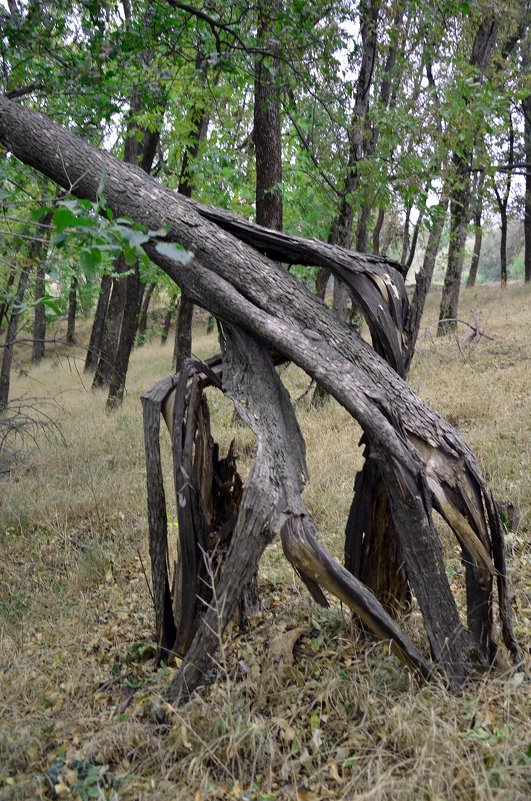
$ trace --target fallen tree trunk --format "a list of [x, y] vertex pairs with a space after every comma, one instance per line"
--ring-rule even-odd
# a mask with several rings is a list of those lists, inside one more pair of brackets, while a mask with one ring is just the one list
[[[21, 159], [77, 195], [95, 200], [103, 178], [107, 205], [117, 215], [128, 217], [154, 231], [164, 226], [168, 232], [162, 244], [154, 237], [145, 247], [151, 259], [169, 274], [197, 304], [202, 306], [224, 323], [239, 327], [303, 368], [346, 408], [362, 426], [369, 453], [388, 478], [389, 499], [411, 588], [419, 602], [434, 659], [446, 667], [453, 682], [460, 683], [476, 661], [487, 661], [493, 655], [492, 576], [497, 577], [500, 617], [505, 643], [517, 661], [518, 651], [512, 630], [501, 526], [491, 495], [474, 458], [455, 430], [415, 395], [410, 386], [400, 377], [405, 363], [403, 328], [406, 312], [404, 287], [396, 266], [376, 257], [370, 258], [312, 241], [298, 240], [250, 224], [180, 197], [137, 169], [93, 148], [38, 114], [25, 109], [2, 97], [0, 101], [0, 141]], [[347, 281], [370, 322], [375, 350], [339, 319], [277, 262], [289, 253], [288, 261], [326, 265], [337, 275]], [[461, 624], [457, 608], [447, 580], [440, 542], [432, 520], [432, 505], [444, 516], [462, 545], [467, 571], [468, 629]], [[332, 589], [334, 570], [316, 549], [320, 583]], [[186, 263], [172, 255], [167, 243], [178, 242], [196, 257]], [[294, 525], [285, 549], [296, 559], [295, 542], [302, 536]]]

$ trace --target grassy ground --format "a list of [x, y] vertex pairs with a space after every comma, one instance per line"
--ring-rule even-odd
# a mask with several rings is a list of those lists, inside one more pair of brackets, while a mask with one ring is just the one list
[[[9, 474], [0, 482], [0, 799], [68, 798], [77, 799], [250, 799], [274, 801], [348, 799], [435, 801], [445, 799], [524, 799], [529, 797], [530, 741], [528, 680], [513, 674], [506, 662], [455, 698], [438, 685], [422, 686], [381, 646], [358, 639], [346, 611], [337, 605], [325, 612], [313, 604], [284, 561], [279, 544], [273, 544], [264, 558], [261, 577], [263, 609], [245, 634], [229, 630], [219, 657], [218, 681], [172, 715], [174, 726], [154, 724], [153, 711], [175, 668], [154, 669], [152, 606], [144, 571], [149, 574], [140, 393], [169, 372], [171, 352], [154, 343], [134, 352], [125, 403], [112, 417], [104, 413], [104, 395], [90, 392], [82, 377], [82, 349], [48, 358], [43, 366], [15, 379], [12, 396], [40, 396], [39, 406], [58, 420], [62, 437], [38, 435], [36, 445], [28, 440]], [[410, 379], [418, 392], [456, 425], [477, 455], [498, 497], [516, 502], [521, 518], [506, 540], [514, 594], [515, 629], [524, 654], [528, 654], [531, 570], [529, 497], [530, 289], [513, 285], [503, 293], [492, 287], [462, 292], [461, 314], [469, 319], [474, 308], [487, 335], [470, 348], [453, 340], [437, 341], [430, 326], [436, 318], [438, 294], [432, 294]], [[305, 496], [325, 542], [340, 558], [343, 527], [351, 498], [353, 475], [360, 464], [358, 427], [334, 402], [318, 413], [299, 405], [312, 479]], [[224, 398], [213, 398], [215, 433], [225, 445], [230, 441], [231, 410]], [[194, 343], [194, 352], [205, 358], [217, 348], [200, 323]], [[295, 397], [309, 385], [306, 377], [291, 366], [284, 375]], [[244, 461], [250, 458], [252, 439], [239, 428], [235, 437]], [[462, 577], [458, 563], [450, 572], [453, 586], [460, 597]], [[420, 623], [413, 614], [406, 624], [412, 632]]]

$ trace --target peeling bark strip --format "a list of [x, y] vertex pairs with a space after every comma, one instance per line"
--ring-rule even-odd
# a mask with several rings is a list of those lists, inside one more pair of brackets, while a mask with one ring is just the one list
[[[153, 589], [159, 658], [185, 654], [193, 638], [200, 615], [211, 599], [211, 577], [206, 571], [205, 555], [210, 559], [209, 566], [221, 563], [235, 523], [241, 494], [241, 481], [236, 471], [232, 448], [225, 459], [220, 459], [218, 448], [210, 436], [209, 412], [202, 390], [207, 386], [221, 387], [221, 359], [217, 357], [206, 363], [189, 360], [184, 363], [180, 373], [162, 381], [142, 397], [147, 470], [148, 516]], [[174, 484], [177, 507], [179, 536], [178, 559], [173, 565], [169, 564], [166, 510], [159, 441], [161, 414], [165, 420], [172, 438]]]
[[[222, 323], [239, 327], [302, 368], [338, 400], [361, 425], [370, 449], [389, 476], [389, 493], [408, 576], [422, 612], [433, 655], [442, 662], [456, 682], [472, 667], [471, 643], [483, 661], [488, 658], [488, 643], [492, 640], [490, 575], [493, 561], [500, 600], [499, 608], [504, 640], [517, 661], [518, 651], [512, 630], [500, 521], [490, 494], [472, 453], [454, 429], [415, 395], [412, 389], [376, 352], [276, 262], [259, 251], [275, 257], [282, 248], [291, 248], [291, 261], [319, 264], [327, 258], [334, 270], [344, 269], [378, 286], [379, 309], [369, 299], [375, 332], [391, 362], [401, 348], [398, 323], [394, 322], [396, 348], [391, 346], [385, 320], [398, 320], [403, 290], [399, 275], [386, 260], [361, 256], [335, 247], [332, 252], [316, 241], [300, 242], [274, 232], [235, 222], [235, 217], [193, 203], [157, 183], [134, 166], [120, 163], [42, 117], [0, 96], [0, 141], [21, 159], [79, 196], [95, 199], [103, 175], [108, 206], [118, 216], [127, 216], [155, 231], [164, 223], [169, 231], [166, 240], [179, 242], [196, 256], [186, 265], [159, 252], [156, 241], [145, 246], [149, 255], [193, 300], [216, 316]], [[466, 571], [475, 596], [481, 599], [479, 618], [469, 613], [469, 633], [461, 626], [445, 573], [439, 541], [431, 519], [431, 504], [443, 514], [461, 542], [470, 568]], [[253, 520], [250, 511], [248, 525], [263, 532], [263, 523]], [[217, 225], [208, 216], [225, 218]]]

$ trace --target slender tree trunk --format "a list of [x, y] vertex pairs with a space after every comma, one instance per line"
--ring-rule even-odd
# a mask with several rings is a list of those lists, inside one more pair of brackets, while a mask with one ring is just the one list
[[46, 312], [43, 300], [45, 292], [45, 264], [42, 260], [37, 266], [35, 281], [35, 298], [34, 321], [33, 334], [32, 357], [32, 364], [37, 365], [44, 358], [45, 352], [46, 324]]
[[98, 362], [101, 350], [103, 335], [113, 283], [111, 277], [108, 273], [104, 273], [101, 280], [100, 290], [96, 307], [94, 319], [91, 331], [91, 335], [84, 368], [84, 373], [95, 372]]
[[[138, 316], [144, 290], [144, 286], [141, 281], [137, 263], [132, 273], [126, 277], [124, 291], [117, 347], [109, 384], [109, 392], [107, 402], [107, 409], [112, 410], [121, 404], [125, 390], [125, 385], [130, 356], [134, 343], [138, 322]], [[129, 163], [137, 164], [146, 174], [150, 173], [160, 135], [159, 131], [144, 130], [141, 144], [134, 135], [126, 139], [125, 161]]]
[[356, 251], [363, 253], [368, 251], [368, 223], [370, 216], [371, 207], [367, 204], [364, 204], [359, 215], [356, 233]]
[[420, 211], [414, 228], [408, 255], [405, 265], [408, 270], [411, 268], [415, 256], [418, 240], [420, 229], [421, 228], [424, 215], [424, 211]]
[[33, 240], [30, 245], [26, 263], [21, 271], [16, 292], [11, 305], [11, 311], [5, 339], [5, 345], [2, 349], [2, 364], [0, 370], [0, 411], [6, 408], [9, 399], [12, 361], [13, 363], [13, 353], [16, 340], [20, 316], [20, 311], [24, 298], [29, 278], [34, 264], [43, 257], [46, 244], [44, 240], [47, 234], [48, 229], [44, 228], [38, 240]]
[[257, 38], [263, 51], [267, 51], [267, 55], [260, 54], [255, 63], [254, 111], [254, 126], [253, 139], [255, 147], [256, 167], [256, 221], [260, 225], [277, 230], [282, 230], [282, 164], [280, 98], [281, 81], [279, 56], [280, 52], [280, 42], [272, 31], [276, 21], [275, 16], [282, 9], [279, 0], [261, 0], [258, 4], [258, 19]]
[[179, 372], [185, 360], [190, 357], [192, 344], [192, 328], [193, 312], [194, 306], [192, 300], [183, 293], [180, 300], [179, 309], [177, 320], [172, 366], [175, 373]]
[[[507, 282], [507, 241], [508, 219], [507, 212], [511, 189], [512, 177], [511, 169], [508, 169], [505, 178], [503, 195], [494, 180], [494, 190], [500, 214], [500, 226], [501, 230], [500, 249], [500, 274], [501, 288], [506, 288]], [[514, 160], [514, 131], [512, 115], [509, 115], [509, 139], [507, 157], [507, 162], [510, 166]]]
[[161, 344], [162, 346], [166, 345], [168, 337], [172, 319], [175, 314], [179, 301], [177, 295], [172, 293], [169, 300], [169, 304], [166, 310], [163, 323], [161, 334]]
[[404, 224], [402, 240], [401, 263], [405, 265], [409, 251], [410, 241], [410, 224], [411, 206], [407, 206]]
[[[186, 197], [191, 198], [195, 188], [191, 168], [199, 154], [201, 144], [206, 137], [209, 121], [209, 114], [202, 103], [198, 103], [192, 110], [190, 122], [190, 131], [189, 140], [184, 152], [178, 188], [178, 192]], [[177, 372], [186, 359], [191, 356], [192, 338], [193, 303], [182, 291], [178, 306], [173, 357], [172, 361], [173, 369]], [[199, 52], [196, 59], [196, 69], [204, 71], [203, 61]]]
[[78, 284], [76, 276], [72, 276], [70, 286], [68, 311], [66, 341], [69, 345], [75, 345], [75, 331], [77, 307], [77, 286]]
[[321, 300], [325, 301], [326, 291], [331, 273], [331, 271], [325, 267], [321, 267], [318, 271], [316, 279], [316, 294]]
[[[525, 160], [528, 166], [526, 171], [525, 184], [525, 200], [524, 223], [525, 246], [524, 257], [524, 275], [525, 283], [531, 283], [531, 166], [531, 126], [531, 93], [522, 102], [524, 117], [524, 144]], [[531, 63], [531, 57], [528, 62]]]
[[456, 187], [453, 192], [450, 204], [450, 230], [448, 260], [440, 308], [439, 318], [438, 337], [456, 331], [457, 327], [457, 316], [459, 295], [464, 258], [464, 253], [468, 220], [469, 182], [468, 162], [464, 161], [461, 157], [456, 157]]
[[508, 223], [506, 206], [504, 206], [501, 212], [501, 225], [500, 254], [500, 278], [501, 288], [506, 288], [507, 284], [507, 237]]
[[5, 287], [3, 290], [3, 296], [0, 302], [0, 331], [2, 328], [3, 322], [9, 308], [11, 302], [10, 293], [12, 287], [15, 281], [17, 271], [14, 267], [10, 270]]
[[95, 389], [110, 385], [114, 368], [115, 357], [117, 352], [126, 293], [126, 279], [121, 276], [127, 269], [124, 256], [120, 255], [113, 265], [113, 271], [116, 275], [112, 279], [112, 288], [107, 308], [107, 313], [97, 366], [94, 376], [92, 387]]
[[[329, 242], [348, 248], [351, 248], [354, 211], [353, 206], [355, 193], [359, 183], [359, 171], [358, 166], [363, 157], [367, 134], [367, 117], [369, 109], [369, 95], [377, 53], [377, 31], [379, 4], [374, 0], [369, 0], [360, 4], [359, 10], [362, 45], [361, 61], [356, 86], [356, 97], [351, 121], [348, 133], [349, 139], [349, 148], [347, 168], [343, 189], [343, 196], [337, 217], [333, 224]], [[334, 309], [345, 322], [348, 318], [347, 305], [348, 293], [344, 288], [340, 288], [340, 279], [334, 277]]]
[[137, 335], [138, 345], [140, 346], [144, 345], [147, 328], [147, 322], [149, 306], [156, 286], [156, 282], [151, 282], [145, 291], [140, 312], [138, 326]]
[[[43, 301], [46, 287], [45, 274], [46, 264], [44, 258], [37, 264], [35, 280], [35, 303], [32, 353], [32, 364], [37, 365], [44, 358], [45, 350], [46, 326], [46, 310]], [[51, 221], [53, 213], [49, 212], [39, 221], [44, 225], [48, 225]]]
[[385, 216], [385, 212], [383, 208], [378, 209], [378, 214], [372, 236], [372, 248], [374, 254], [379, 255], [380, 251], [380, 236]]
[[[454, 151], [452, 161], [454, 169], [453, 188], [450, 204], [450, 233], [448, 261], [440, 308], [438, 334], [440, 336], [456, 331], [459, 294], [460, 289], [467, 225], [469, 217], [470, 187], [470, 168], [472, 160], [473, 148], [469, 147], [462, 151]], [[475, 70], [478, 86], [482, 83], [485, 70], [495, 47], [500, 26], [500, 19], [494, 11], [488, 9], [478, 28], [473, 44], [469, 61], [470, 65]], [[468, 105], [469, 99], [464, 96], [463, 101]]]
[[107, 410], [113, 410], [121, 405], [123, 398], [129, 361], [136, 333], [138, 317], [142, 295], [142, 286], [138, 272], [136, 267], [134, 275], [128, 276], [125, 286], [126, 290], [118, 348], [114, 361], [114, 367], [111, 377], [107, 402]]
[[415, 277], [416, 285], [405, 327], [407, 334], [407, 349], [406, 368], [408, 370], [414, 353], [422, 316], [426, 300], [431, 284], [442, 233], [447, 215], [448, 199], [443, 188], [441, 199], [436, 210], [435, 220], [432, 225], [429, 236], [422, 267]]
[[467, 288], [471, 288], [475, 286], [481, 252], [483, 231], [482, 224], [483, 202], [484, 173], [480, 174], [478, 181], [476, 200], [474, 211], [474, 227], [475, 231], [474, 246], [469, 273], [466, 284]]

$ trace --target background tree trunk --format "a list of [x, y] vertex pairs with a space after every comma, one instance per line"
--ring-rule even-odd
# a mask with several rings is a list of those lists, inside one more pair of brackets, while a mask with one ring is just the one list
[[156, 282], [151, 282], [144, 292], [138, 324], [137, 333], [138, 346], [142, 346], [145, 342], [145, 338], [147, 329], [147, 323], [149, 307], [152, 297], [157, 285]]
[[192, 342], [192, 325], [194, 305], [192, 300], [182, 292], [180, 300], [179, 309], [177, 319], [172, 366], [175, 373], [179, 372], [186, 359], [190, 358]]
[[[32, 356], [32, 364], [36, 365], [43, 359], [45, 352], [46, 324], [46, 309], [43, 300], [46, 288], [45, 274], [46, 266], [46, 261], [43, 257], [37, 264], [35, 280], [35, 302], [33, 335]], [[48, 212], [40, 221], [43, 226], [50, 225], [52, 218], [52, 212]], [[43, 227], [43, 231], [47, 229]]]
[[[209, 113], [202, 103], [198, 103], [192, 110], [190, 132], [187, 145], [184, 150], [178, 188], [178, 192], [185, 197], [191, 198], [195, 189], [191, 168], [197, 159], [201, 145], [207, 134], [209, 122]], [[184, 361], [191, 357], [193, 309], [193, 303], [181, 288], [181, 295], [178, 307], [172, 364], [175, 372], [179, 371]], [[199, 52], [196, 58], [196, 69], [203, 71], [203, 81], [206, 75], [206, 70], [202, 56]]]
[[47, 244], [46, 239], [49, 229], [43, 228], [39, 238], [32, 241], [29, 247], [26, 262], [20, 274], [16, 292], [11, 305], [11, 309], [6, 333], [4, 349], [2, 347], [2, 364], [0, 370], [0, 410], [6, 409], [8, 403], [10, 390], [11, 371], [13, 359], [13, 353], [17, 335], [20, 316], [20, 310], [23, 303], [29, 278], [34, 265], [43, 257]]
[[114, 360], [113, 368], [109, 385], [109, 392], [106, 406], [107, 410], [113, 410], [121, 405], [123, 398], [130, 355], [133, 347], [137, 326], [138, 316], [142, 298], [142, 286], [137, 266], [134, 276], [128, 277], [125, 286], [125, 300], [122, 317], [118, 347]]
[[115, 275], [112, 279], [112, 287], [108, 304], [98, 362], [93, 380], [92, 388], [95, 389], [110, 385], [114, 368], [114, 362], [118, 347], [123, 312], [126, 294], [126, 279], [122, 277], [127, 268], [123, 253], [113, 262], [113, 271]]
[[98, 362], [100, 356], [104, 329], [108, 310], [109, 301], [113, 284], [111, 277], [108, 273], [104, 273], [101, 280], [101, 284], [88, 348], [84, 368], [84, 373], [95, 372]]
[[[524, 273], [525, 283], [531, 283], [531, 166], [531, 94], [522, 100], [522, 105], [524, 117], [524, 145], [525, 159], [527, 166], [525, 180], [525, 199], [524, 222], [525, 243], [524, 260]], [[526, 63], [531, 64], [531, 56]]]
[[[467, 145], [460, 151], [454, 151], [452, 158], [453, 173], [450, 203], [450, 233], [447, 270], [442, 294], [439, 317], [440, 323], [437, 331], [440, 336], [454, 332], [457, 327], [458, 304], [466, 236], [466, 229], [469, 217], [470, 187], [470, 173], [473, 151], [473, 146]], [[476, 74], [478, 84], [482, 83], [484, 74], [497, 42], [500, 25], [500, 20], [496, 13], [489, 10], [481, 21], [474, 40], [469, 62]], [[470, 99], [463, 97], [464, 102], [468, 105]]]
[[77, 304], [77, 286], [78, 284], [76, 276], [72, 276], [70, 284], [69, 298], [68, 311], [66, 341], [70, 345], [75, 345], [75, 333]]
[[177, 293], [171, 293], [168, 302], [168, 306], [165, 313], [161, 334], [161, 345], [165, 345], [168, 339], [171, 322], [179, 302]]
[[276, 16], [281, 10], [280, 0], [259, 0], [258, 7], [257, 40], [267, 55], [260, 54], [255, 62], [254, 117], [253, 139], [255, 148], [256, 168], [256, 223], [276, 230], [282, 230], [283, 219], [282, 202], [282, 151], [280, 101], [281, 81], [279, 56], [280, 52], [280, 42], [273, 32]]
[[478, 178], [476, 196], [476, 202], [474, 208], [474, 229], [475, 231], [474, 246], [470, 269], [466, 284], [467, 288], [471, 288], [475, 285], [477, 278], [477, 274], [481, 252], [483, 231], [482, 224], [483, 202], [483, 190], [485, 178], [484, 173], [480, 173]]
[[44, 358], [45, 352], [46, 324], [46, 310], [43, 301], [45, 290], [45, 263], [43, 259], [37, 266], [35, 280], [35, 298], [34, 321], [33, 334], [32, 357], [32, 364], [37, 365]]

